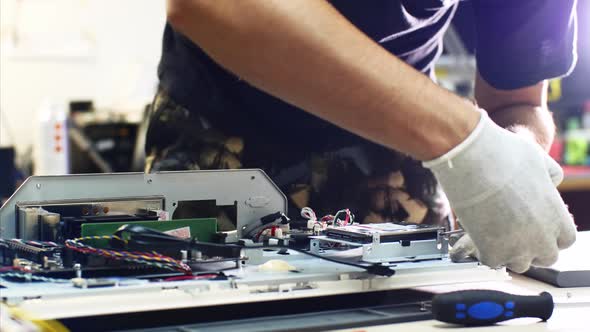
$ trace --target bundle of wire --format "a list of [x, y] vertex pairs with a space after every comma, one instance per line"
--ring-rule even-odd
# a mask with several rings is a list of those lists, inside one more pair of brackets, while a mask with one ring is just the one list
[[66, 240], [65, 244], [67, 248], [71, 249], [80, 253], [94, 255], [116, 260], [120, 260], [135, 263], [143, 264], [171, 270], [180, 271], [188, 275], [192, 275], [192, 270], [188, 265], [180, 261], [167, 256], [162, 255], [156, 252], [133, 252], [129, 251], [95, 248], [83, 243], [83, 241], [94, 240], [102, 240], [106, 239], [111, 240], [115, 240], [126, 243], [126, 241], [115, 235], [109, 236], [92, 236]]
[[[336, 226], [345, 226], [353, 223], [354, 221], [354, 216], [350, 210], [348, 209], [344, 209], [337, 211], [335, 215], [328, 215], [324, 216], [321, 220], [332, 224]], [[344, 213], [344, 219], [340, 219], [339, 216]]]
[[290, 219], [282, 212], [278, 212], [276, 213], [270, 214], [260, 219], [260, 221], [258, 222], [251, 223], [245, 227], [242, 231], [242, 236], [245, 238], [251, 238], [255, 240], [255, 241], [259, 241], [261, 237], [265, 231], [272, 231], [268, 234], [271, 236], [276, 236], [276, 234], [271, 234], [276, 232], [281, 227], [281, 233], [284, 231], [288, 231]]
[[[325, 229], [330, 225], [339, 226], [345, 226], [354, 223], [354, 214], [348, 209], [342, 209], [338, 211], [333, 215], [327, 215], [318, 220], [316, 213], [312, 209], [308, 207], [304, 207], [301, 211], [301, 216], [306, 219], [313, 223], [313, 228], [319, 227], [321, 231]], [[344, 214], [344, 219], [339, 218]]]

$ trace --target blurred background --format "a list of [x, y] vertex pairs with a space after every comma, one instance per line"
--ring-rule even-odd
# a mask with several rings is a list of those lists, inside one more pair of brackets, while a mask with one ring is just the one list
[[[0, 198], [6, 199], [28, 175], [143, 171], [143, 118], [157, 86], [157, 68], [165, 19], [165, 2], [138, 0], [1, 0], [0, 5]], [[577, 68], [569, 77], [550, 81], [549, 95], [560, 133], [550, 154], [565, 167], [566, 179], [559, 189], [582, 229], [590, 226], [590, 1], [581, 0], [578, 4], [579, 27]], [[442, 86], [468, 97], [472, 95], [475, 64], [473, 56], [474, 38], [470, 1], [463, 1], [445, 39], [445, 51], [437, 68], [437, 76]]]

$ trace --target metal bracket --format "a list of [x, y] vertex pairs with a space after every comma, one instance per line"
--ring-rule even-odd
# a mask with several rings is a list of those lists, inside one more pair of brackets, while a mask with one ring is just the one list
[[321, 253], [320, 244], [324, 242], [339, 243], [354, 247], [362, 247], [362, 261], [374, 263], [385, 263], [437, 259], [447, 257], [448, 253], [448, 240], [443, 236], [439, 236], [435, 239], [410, 241], [408, 246], [400, 242], [392, 242], [380, 243], [380, 234], [372, 233], [372, 243], [366, 244], [331, 238], [326, 236], [312, 236], [310, 242], [310, 252], [317, 254]]

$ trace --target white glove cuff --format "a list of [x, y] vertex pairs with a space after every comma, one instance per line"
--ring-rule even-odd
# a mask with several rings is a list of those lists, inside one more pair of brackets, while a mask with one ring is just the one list
[[512, 181], [515, 174], [523, 171], [527, 167], [522, 158], [514, 158], [524, 153], [529, 154], [532, 150], [528, 147], [523, 150], [523, 143], [529, 145], [525, 140], [499, 127], [490, 119], [485, 110], [479, 110], [481, 116], [476, 128], [470, 133], [466, 139], [441, 157], [422, 163], [426, 167], [431, 169], [445, 192], [455, 210], [463, 206], [470, 206], [486, 199]]
[[427, 161], [422, 162], [423, 167], [432, 168], [437, 166], [443, 163], [448, 163], [450, 168], [452, 168], [452, 159], [454, 158], [468, 148], [478, 137], [481, 133], [485, 125], [485, 121], [489, 119], [488, 115], [486, 111], [478, 108], [477, 109], [481, 116], [479, 121], [475, 128], [465, 140], [459, 144], [443, 155], [434, 159]]

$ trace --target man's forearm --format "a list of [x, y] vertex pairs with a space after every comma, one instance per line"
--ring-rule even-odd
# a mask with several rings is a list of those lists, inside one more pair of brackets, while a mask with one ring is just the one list
[[387, 52], [357, 29], [325, 1], [311, 0], [267, 0], [263, 1], [251, 0], [232, 1], [168, 0], [168, 20], [178, 30], [187, 36], [220, 64], [255, 86], [305, 110], [368, 139], [423, 160], [431, 159], [443, 154], [462, 141], [476, 125], [479, 115], [472, 104], [437, 86], [426, 77]]
[[545, 107], [537, 107], [529, 105], [515, 105], [496, 110], [489, 115], [497, 124], [511, 131], [524, 134], [532, 134], [533, 138], [546, 150], [549, 150], [555, 135], [555, 125], [551, 113]]
[[479, 105], [488, 111], [491, 119], [501, 126], [512, 131], [526, 135], [530, 135], [544, 148], [548, 150], [553, 141], [555, 133], [555, 127], [551, 112], [547, 110], [547, 81], [542, 81], [532, 85], [512, 90], [499, 90], [488, 84], [478, 71], [476, 75], [475, 94], [476, 99]]

